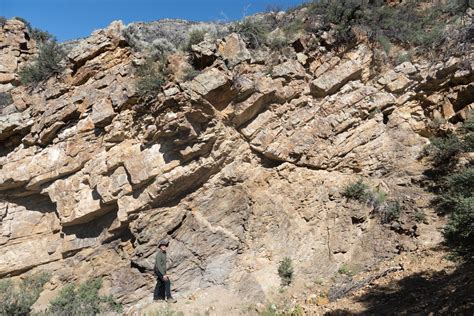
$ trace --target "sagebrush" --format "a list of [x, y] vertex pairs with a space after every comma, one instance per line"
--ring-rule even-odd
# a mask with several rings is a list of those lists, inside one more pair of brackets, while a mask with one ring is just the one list
[[259, 19], [248, 17], [241, 21], [237, 22], [231, 27], [231, 31], [239, 34], [246, 42], [250, 48], [257, 48], [265, 44], [268, 34], [271, 30], [270, 26], [266, 22], [264, 19]]
[[156, 61], [152, 58], [147, 58], [143, 65], [138, 66], [137, 70], [138, 78], [136, 85], [138, 93], [142, 96], [151, 95], [156, 95], [160, 91], [161, 87], [166, 81], [167, 69], [166, 69], [164, 60], [160, 60]]
[[185, 50], [187, 51], [191, 51], [192, 46], [198, 44], [203, 41], [207, 32], [205, 30], [201, 30], [197, 29], [196, 30], [192, 30], [189, 34], [188, 40], [185, 46]]
[[64, 67], [61, 63], [65, 55], [65, 53], [55, 39], [51, 39], [40, 45], [39, 53], [36, 59], [19, 71], [20, 80], [22, 83], [27, 85], [32, 84], [36, 84], [47, 79], [53, 75], [61, 73]]

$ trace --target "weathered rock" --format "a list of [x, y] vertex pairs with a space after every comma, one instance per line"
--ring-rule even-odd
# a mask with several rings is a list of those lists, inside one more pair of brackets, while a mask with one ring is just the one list
[[15, 133], [22, 132], [28, 129], [32, 124], [32, 122], [30, 118], [30, 114], [27, 112], [23, 112], [19, 113], [17, 112], [6, 115], [0, 116], [0, 141], [6, 140]]
[[93, 33], [92, 36], [82, 41], [72, 49], [72, 51], [68, 54], [68, 58], [75, 64], [77, 68], [83, 65], [88, 61], [98, 56], [102, 53], [108, 50], [112, 50], [118, 46], [123, 39], [122, 31], [124, 27], [120, 21], [114, 21], [108, 28], [99, 30]]
[[235, 33], [232, 33], [224, 38], [222, 42], [218, 45], [217, 51], [227, 63], [229, 67], [233, 67], [239, 63], [250, 60], [251, 56], [249, 51], [247, 50], [245, 42], [241, 39], [239, 35]]
[[2, 253], [0, 260], [0, 277], [3, 277], [7, 275], [18, 274], [40, 265], [59, 260], [62, 258], [61, 253], [55, 249], [61, 244], [61, 241], [58, 234], [54, 235], [48, 235], [30, 239], [17, 243], [7, 244], [3, 246], [0, 246], [0, 250]]
[[213, 105], [219, 110], [223, 110], [235, 96], [236, 92], [232, 89], [230, 80], [225, 73], [215, 68], [212, 68], [200, 74], [190, 82], [187, 82], [181, 85], [186, 89], [189, 89], [191, 93], [201, 96]]
[[[70, 44], [66, 71], [35, 88], [15, 87], [15, 81], [0, 86], [0, 90], [12, 94], [13, 102], [0, 117], [0, 276], [40, 270], [51, 271], [54, 280], [48, 287], [60, 289], [64, 284], [102, 276], [105, 294], [111, 294], [127, 305], [146, 304], [155, 282], [152, 266], [158, 240], [165, 237], [171, 239], [169, 270], [175, 288], [183, 297], [194, 292], [221, 289], [251, 303], [270, 299], [280, 286], [278, 263], [285, 256], [293, 258], [297, 285], [323, 278], [328, 279], [345, 263], [364, 268], [396, 254], [440, 242], [441, 234], [427, 225], [417, 229], [412, 220], [414, 209], [432, 212], [429, 202], [433, 197], [417, 184], [425, 181], [426, 163], [419, 158], [431, 132], [427, 124], [434, 117], [441, 118], [441, 112], [453, 122], [463, 120], [472, 108], [472, 69], [461, 69], [458, 57], [438, 63], [385, 65], [383, 74], [374, 66], [377, 56], [360, 33], [358, 45], [341, 50], [309, 44], [309, 40], [319, 41], [319, 36], [299, 37], [281, 52], [262, 49], [250, 52], [237, 34], [231, 34], [221, 41], [206, 40], [191, 47], [189, 54], [170, 54], [167, 64], [172, 71], [162, 93], [144, 100], [136, 95], [134, 63], [143, 57], [128, 46], [133, 43], [148, 46], [186, 40], [189, 30], [208, 25], [172, 20], [147, 24], [142, 22], [127, 27], [127, 45], [120, 22], [85, 39]], [[384, 191], [390, 201], [400, 201], [404, 206], [396, 225], [380, 225], [380, 215], [371, 203], [359, 203], [341, 196], [342, 190], [362, 177], [374, 192]], [[17, 21], [0, 30], [1, 56], [0, 74], [9, 80], [34, 51], [17, 48], [31, 43], [18, 37], [25, 26]], [[203, 72], [182, 82], [191, 63]], [[323, 36], [322, 44], [335, 43], [332, 31]], [[277, 13], [275, 19], [286, 22], [286, 13]], [[220, 26], [208, 32], [219, 35]]]
[[342, 63], [337, 66], [333, 69], [328, 71], [317, 78], [311, 82], [311, 93], [316, 97], [323, 97], [334, 93], [345, 84], [350, 81], [357, 79], [361, 75], [362, 71], [362, 66], [355, 62], [351, 60]]
[[290, 60], [285, 62], [274, 67], [273, 66], [272, 73], [272, 77], [276, 78], [281, 77], [283, 77], [287, 79], [293, 79], [291, 78], [300, 79], [305, 78], [306, 73], [304, 68], [298, 61], [294, 60]]
[[203, 69], [207, 67], [212, 65], [217, 58], [216, 53], [217, 47], [215, 43], [210, 41], [205, 40], [198, 44], [192, 45], [193, 61], [193, 65], [198, 69]]
[[116, 114], [114, 111], [112, 104], [112, 103], [107, 99], [99, 101], [92, 106], [92, 110], [91, 119], [95, 126], [101, 126], [108, 125]]
[[78, 173], [73, 176], [65, 180], [56, 180], [48, 189], [48, 193], [51, 200], [56, 203], [58, 215], [63, 226], [85, 223], [106, 213], [109, 210], [101, 205], [100, 197], [88, 184], [82, 182], [85, 175]]
[[402, 73], [405, 75], [409, 75], [408, 76], [416, 74], [417, 70], [415, 66], [410, 62], [404, 62], [394, 68], [395, 72]]
[[399, 93], [405, 90], [411, 82], [406, 76], [401, 73], [398, 73], [392, 70], [391, 70], [385, 74], [378, 82], [381, 84], [386, 85], [387, 91], [395, 93]]
[[26, 26], [22, 21], [15, 19], [6, 20], [5, 23], [2, 27], [2, 32], [0, 32], [0, 91], [4, 92], [12, 90], [13, 86], [10, 84], [17, 82], [19, 78], [18, 74], [18, 70], [22, 68], [36, 51], [36, 45], [33, 39], [32, 39]]

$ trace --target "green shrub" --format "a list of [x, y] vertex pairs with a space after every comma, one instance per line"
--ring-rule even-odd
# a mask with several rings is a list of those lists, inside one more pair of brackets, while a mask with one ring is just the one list
[[172, 43], [166, 39], [158, 38], [160, 39], [156, 39], [152, 42], [149, 55], [155, 60], [157, 60], [164, 61], [169, 54], [175, 52], [176, 48], [173, 43]]
[[[434, 165], [437, 168], [433, 171], [442, 175], [447, 173], [447, 167], [453, 166], [457, 162], [458, 154], [465, 152], [469, 152], [474, 151], [474, 116], [470, 115], [459, 129], [457, 134], [449, 134], [444, 136], [431, 139], [431, 144], [427, 145], [424, 150], [424, 154], [430, 157], [433, 161]], [[443, 121], [437, 120], [429, 124], [429, 127], [436, 133]]]
[[102, 285], [102, 280], [98, 278], [85, 282], [77, 286], [74, 284], [69, 284], [62, 288], [57, 297], [50, 301], [49, 307], [46, 312], [47, 315], [68, 315], [72, 316], [87, 315], [95, 315], [109, 311], [121, 312], [123, 307], [110, 296], [103, 296], [99, 295], [99, 291]]
[[392, 44], [389, 38], [383, 35], [379, 35], [377, 39], [380, 44], [385, 52], [388, 54], [390, 51], [392, 47]]
[[54, 40], [49, 40], [41, 45], [39, 51], [37, 58], [31, 63], [20, 70], [20, 81], [24, 84], [36, 84], [44, 80], [48, 79], [52, 75], [60, 73], [63, 69], [63, 67], [60, 63], [64, 57], [64, 52], [56, 41]]
[[382, 191], [376, 191], [376, 192], [371, 194], [371, 202], [375, 210], [377, 210], [380, 208], [384, 205], [387, 198], [387, 193]]
[[401, 207], [399, 201], [392, 201], [386, 202], [387, 198], [387, 193], [380, 190], [373, 190], [366, 184], [360, 178], [357, 182], [347, 185], [344, 189], [342, 193], [343, 196], [349, 199], [356, 200], [362, 203], [366, 203], [372, 206], [374, 210], [380, 217], [381, 223], [388, 223], [398, 218], [401, 212]]
[[463, 124], [462, 128], [464, 132], [465, 133], [474, 132], [474, 114], [470, 114], [466, 120]]
[[345, 187], [343, 192], [342, 193], [343, 196], [349, 199], [351, 199], [359, 201], [363, 203], [369, 202], [372, 198], [372, 194], [368, 185], [363, 182], [361, 178], [357, 182], [349, 184], [349, 185]]
[[397, 201], [391, 201], [387, 203], [386, 203], [383, 208], [380, 209], [379, 212], [381, 215], [381, 220], [383, 224], [389, 223], [399, 218], [401, 211], [401, 206], [399, 202]]
[[395, 42], [418, 46], [429, 46], [433, 47], [443, 39], [443, 30], [447, 22], [451, 17], [463, 14], [465, 5], [454, 5], [452, 10], [448, 4], [433, 5], [425, 9], [418, 8], [417, 1], [406, 1], [400, 5], [393, 6], [380, 1], [352, 0], [319, 0], [310, 2], [307, 6], [309, 15], [321, 16], [323, 24], [323, 29], [335, 28], [338, 41], [347, 41], [353, 38], [350, 29], [354, 26], [362, 27], [373, 40], [381, 41], [381, 45], [386, 49], [389, 42]]
[[46, 273], [39, 273], [27, 277], [16, 284], [9, 279], [0, 280], [0, 315], [29, 315], [31, 311], [31, 306], [35, 303], [43, 289], [44, 284], [49, 281], [50, 275]]
[[415, 221], [418, 222], [424, 222], [426, 219], [426, 214], [424, 212], [418, 211], [414, 214]]
[[350, 269], [346, 265], [342, 265], [338, 270], [338, 273], [341, 274], [349, 276], [353, 276], [356, 274]]
[[432, 156], [434, 161], [436, 165], [448, 164], [452, 161], [453, 157], [462, 151], [463, 147], [462, 143], [459, 138], [455, 135], [450, 135], [446, 137], [441, 137], [435, 138], [431, 140]]
[[231, 28], [231, 31], [240, 34], [246, 42], [250, 48], [257, 48], [264, 44], [266, 41], [267, 36], [270, 31], [270, 26], [262, 19], [258, 19], [246, 17], [243, 21], [236, 22]]
[[446, 185], [448, 188], [450, 196], [457, 193], [463, 196], [469, 196], [474, 195], [474, 168], [470, 167], [465, 169], [460, 172], [451, 175], [446, 178]]
[[450, 135], [438, 138], [433, 141], [432, 145], [437, 151], [431, 153], [434, 157], [435, 171], [445, 175], [443, 178], [438, 177], [434, 179], [440, 184], [438, 190], [439, 194], [438, 209], [444, 213], [451, 214], [448, 222], [444, 229], [443, 234], [447, 245], [452, 249], [453, 255], [459, 256], [468, 259], [472, 259], [474, 252], [474, 168], [471, 164], [454, 173], [446, 167], [454, 166], [457, 161], [457, 153], [470, 152], [474, 151], [474, 117], [470, 114], [459, 130], [457, 135]]
[[457, 204], [462, 199], [467, 197], [474, 196], [474, 168], [470, 167], [448, 176], [446, 176], [441, 180], [441, 184], [442, 188], [441, 190], [438, 208], [442, 213], [451, 213], [455, 208]]
[[192, 31], [189, 34], [188, 40], [185, 46], [185, 50], [187, 51], [191, 51], [192, 45], [194, 45], [198, 44], [204, 40], [206, 33], [206, 31], [197, 29]]
[[444, 229], [443, 232], [446, 244], [457, 254], [470, 259], [474, 253], [474, 195], [471, 194], [471, 196], [466, 198], [459, 198], [456, 202], [452, 213], [447, 224]]
[[0, 95], [0, 109], [1, 109], [13, 103], [13, 100], [10, 93], [6, 92], [1, 92]]
[[283, 316], [284, 314], [279, 311], [278, 310], [276, 305], [274, 304], [268, 304], [265, 309], [261, 312], [258, 314], [261, 316]]
[[396, 60], [396, 65], [401, 64], [405, 62], [411, 62], [413, 59], [413, 51], [410, 50], [410, 51], [397, 55]]
[[0, 17], [0, 27], [2, 28], [6, 25], [7, 19], [5, 17], [1, 16]]
[[164, 60], [156, 61], [152, 58], [147, 58], [144, 64], [137, 68], [138, 80], [136, 85], [138, 94], [142, 96], [149, 95], [155, 95], [160, 91], [161, 87], [166, 81], [166, 69], [164, 65]]
[[287, 257], [285, 257], [280, 263], [278, 269], [278, 273], [281, 279], [281, 284], [284, 286], [290, 285], [292, 281], [294, 271], [291, 258]]
[[303, 30], [304, 30], [304, 23], [302, 19], [298, 18], [296, 18], [291, 21], [283, 26], [283, 30], [284, 32], [287, 36], [292, 35], [298, 33]]

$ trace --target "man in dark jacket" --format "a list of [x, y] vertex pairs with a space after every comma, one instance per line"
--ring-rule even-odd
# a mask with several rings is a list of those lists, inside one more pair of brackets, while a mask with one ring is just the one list
[[158, 249], [156, 256], [155, 261], [154, 271], [157, 277], [157, 283], [155, 287], [154, 294], [154, 300], [166, 300], [175, 304], [176, 300], [171, 296], [171, 289], [170, 291], [171, 283], [169, 277], [166, 273], [166, 250], [169, 244], [169, 240], [164, 239], [159, 242]]

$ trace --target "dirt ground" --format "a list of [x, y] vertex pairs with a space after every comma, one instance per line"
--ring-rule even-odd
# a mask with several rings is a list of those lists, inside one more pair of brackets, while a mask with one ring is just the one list
[[[301, 292], [301, 287], [288, 288], [265, 304], [251, 304], [241, 301], [235, 296], [223, 289], [216, 288], [199, 291], [190, 296], [181, 298], [174, 304], [149, 302], [130, 310], [126, 311], [127, 315], [153, 316], [164, 315], [170, 316], [189, 315], [284, 315], [300, 316], [305, 315], [376, 315], [441, 314], [474, 315], [474, 265], [457, 263], [448, 259], [448, 251], [439, 247], [403, 253], [390, 260], [382, 262], [377, 266], [353, 276], [337, 276], [325, 284], [315, 284], [313, 288]], [[340, 299], [329, 301], [330, 296], [360, 284], [359, 288], [347, 293]], [[271, 311], [270, 305], [275, 305], [275, 309]], [[380, 276], [376, 280], [373, 276]]]
[[354, 277], [355, 282], [366, 279], [370, 276], [394, 268], [400, 269], [374, 281], [336, 301], [319, 306], [304, 305], [307, 315], [334, 315], [357, 314], [361, 315], [388, 314], [423, 314], [443, 314], [474, 315], [474, 265], [470, 264], [464, 264], [456, 263], [447, 259], [448, 254], [443, 248], [419, 250], [415, 252], [402, 254], [389, 261], [383, 263], [375, 269]]

